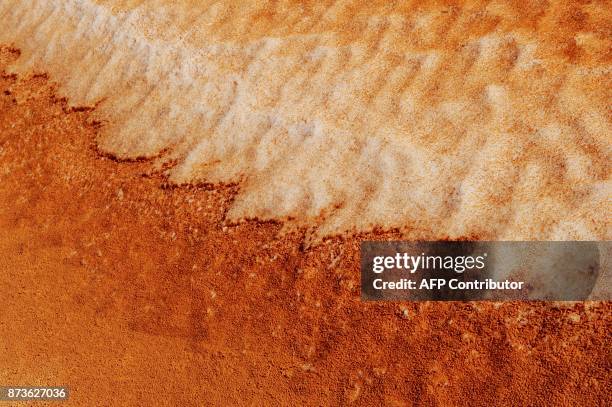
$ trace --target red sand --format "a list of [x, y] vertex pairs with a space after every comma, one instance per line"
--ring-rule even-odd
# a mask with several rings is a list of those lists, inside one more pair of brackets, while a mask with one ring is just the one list
[[[362, 405], [561, 405], [598, 406], [610, 404], [610, 303], [579, 303], [572, 305], [509, 303], [362, 303], [359, 298], [358, 244], [361, 238], [394, 238], [393, 233], [329, 239], [321, 246], [305, 250], [302, 233], [279, 237], [280, 224], [251, 222], [227, 226], [222, 219], [238, 186], [169, 187], [147, 162], [121, 162], [96, 152], [94, 137], [102, 124], [93, 122], [89, 109], [69, 109], [44, 74], [20, 78], [4, 74], [0, 78], [0, 275], [0, 384], [31, 385], [68, 385], [72, 391], [69, 405], [335, 405], [351, 402]], [[18, 52], [3, 48], [0, 54], [0, 71]]]

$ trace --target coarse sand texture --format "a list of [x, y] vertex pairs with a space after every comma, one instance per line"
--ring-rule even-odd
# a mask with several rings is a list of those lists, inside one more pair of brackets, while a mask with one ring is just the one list
[[353, 230], [367, 230], [375, 226], [405, 228], [406, 237], [430, 238], [472, 236], [482, 239], [610, 239], [609, 216], [610, 185], [612, 8], [608, 2], [399, 1], [169, 1], [5, 0], [0, 3], [0, 40], [23, 51], [12, 71], [46, 70], [72, 105], [98, 106], [95, 114], [106, 123], [97, 143], [103, 151], [121, 158], [153, 157], [160, 167], [165, 164], [172, 183], [239, 183], [240, 191], [228, 212], [229, 219], [249, 218], [290, 220], [286, 225], [309, 225], [317, 236]]

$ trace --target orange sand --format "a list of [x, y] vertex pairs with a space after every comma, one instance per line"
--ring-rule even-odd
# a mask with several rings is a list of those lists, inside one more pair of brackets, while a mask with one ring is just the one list
[[401, 229], [408, 240], [476, 235], [489, 240], [612, 240], [609, 204], [612, 187], [612, 109], [612, 9], [608, 1], [390, 0], [3, 0], [0, 4], [0, 42], [18, 46], [23, 54], [10, 70], [26, 76], [32, 69], [47, 71], [72, 106], [97, 106], [93, 115], [105, 123], [96, 140], [101, 150], [125, 159], [156, 156], [158, 165], [168, 164], [169, 181], [177, 184], [198, 182], [241, 183], [228, 212], [228, 219], [283, 220], [285, 228], [309, 226], [314, 241], [336, 233], [372, 231], [375, 226]]
[[[170, 187], [147, 161], [123, 162], [98, 154], [94, 140], [101, 125], [93, 121], [90, 109], [69, 109], [65, 100], [58, 99], [45, 74], [20, 78], [3, 74], [0, 81], [0, 384], [71, 386], [71, 405], [339, 405], [353, 402], [357, 405], [564, 405], [597, 406], [610, 404], [610, 303], [579, 303], [571, 305], [507, 303], [364, 303], [359, 300], [358, 244], [361, 238], [394, 238], [394, 232], [326, 240], [322, 245], [305, 250], [302, 231], [280, 238], [278, 223], [243, 222], [234, 226], [223, 221], [238, 186]], [[18, 53], [3, 47], [0, 56], [0, 70]]]

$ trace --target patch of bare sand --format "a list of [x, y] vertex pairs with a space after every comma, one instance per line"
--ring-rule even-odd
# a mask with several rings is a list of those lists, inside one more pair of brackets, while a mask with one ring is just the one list
[[[357, 405], [565, 405], [598, 406], [608, 404], [610, 383], [610, 303], [585, 303], [563, 306], [552, 304], [425, 303], [387, 304], [364, 303], [359, 300], [358, 243], [361, 238], [397, 238], [399, 233], [376, 233], [349, 239], [334, 238], [313, 249], [303, 248], [303, 231], [279, 238], [279, 223], [245, 222], [231, 226], [223, 218], [236, 194], [236, 186], [173, 187], [147, 161], [121, 162], [98, 153], [94, 139], [101, 129], [90, 109], [71, 109], [44, 75], [0, 75], [0, 355], [0, 383], [41, 385], [64, 384], [72, 388], [70, 405], [344, 405], [351, 402]], [[0, 72], [17, 53], [1, 48]]]
[[609, 204], [612, 121], [609, 106], [612, 86], [611, 63], [611, 9], [607, 1], [537, 1], [533, 2], [479, 1], [240, 1], [5, 0], [0, 5], [0, 41], [22, 48], [22, 58], [11, 68], [23, 74], [34, 68], [50, 72], [72, 104], [98, 106], [94, 114], [107, 123], [97, 141], [103, 150], [121, 158], [156, 157], [157, 165], [176, 164], [166, 168], [172, 182], [239, 182], [241, 187], [227, 213], [233, 219], [292, 220], [283, 225], [311, 225], [319, 237], [352, 230], [363, 231], [376, 227], [401, 228], [408, 239], [471, 235], [493, 240], [610, 239]]

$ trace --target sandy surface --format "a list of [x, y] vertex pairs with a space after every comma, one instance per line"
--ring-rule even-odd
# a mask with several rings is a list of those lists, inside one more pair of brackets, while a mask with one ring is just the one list
[[73, 106], [97, 106], [92, 114], [106, 124], [98, 134], [99, 149], [122, 158], [153, 157], [159, 166], [166, 164], [170, 181], [178, 184], [198, 182], [240, 182], [240, 188], [228, 210], [228, 218], [284, 219], [284, 226], [311, 226], [315, 238], [351, 230], [370, 231], [375, 227], [400, 228], [407, 239], [475, 236], [492, 240], [610, 240], [612, 227], [609, 218], [612, 119], [612, 9], [607, 1], [502, 1], [274, 0], [5, 0], [0, 3], [0, 42], [18, 46], [23, 55], [10, 69], [25, 75], [33, 69], [48, 72]]
[[[94, 139], [102, 129], [91, 110], [69, 108], [44, 74], [2, 75], [0, 82], [0, 384], [67, 385], [73, 390], [69, 405], [360, 405], [559, 405], [598, 406], [610, 404], [610, 303], [547, 304], [435, 303], [378, 304], [359, 301], [358, 245], [361, 238], [396, 238], [399, 232], [375, 233], [347, 239], [333, 238], [307, 250], [302, 230], [280, 237], [280, 222], [227, 223], [224, 216], [237, 193], [238, 185], [175, 187], [148, 161], [123, 162], [99, 153]], [[19, 55], [17, 51], [1, 48], [0, 70]]]

